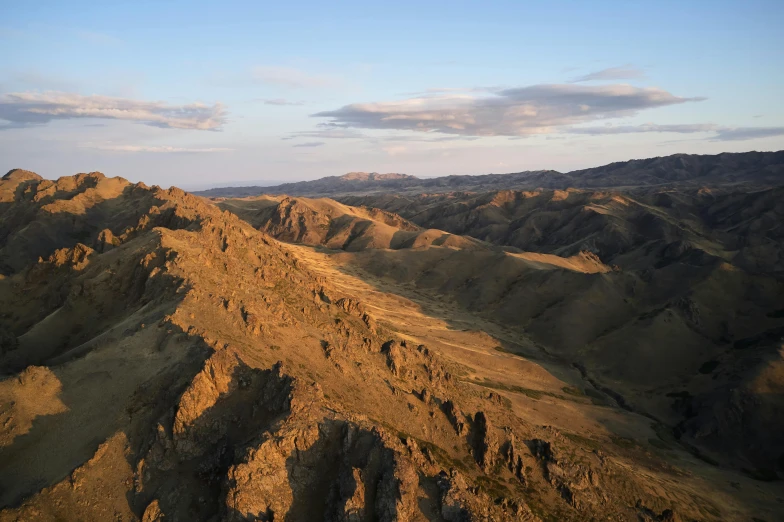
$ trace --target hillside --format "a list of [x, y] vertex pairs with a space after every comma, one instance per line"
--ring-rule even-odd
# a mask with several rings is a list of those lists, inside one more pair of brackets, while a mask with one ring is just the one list
[[403, 187], [410, 183], [417, 183], [420, 179], [410, 175], [394, 173], [381, 174], [377, 173], [351, 172], [341, 176], [332, 176], [312, 181], [288, 183], [271, 187], [259, 187], [255, 186], [239, 187], [215, 188], [193, 193], [206, 197], [242, 197], [255, 196], [263, 193], [274, 194], [306, 195], [311, 194], [326, 195], [337, 192], [353, 191], [357, 190], [362, 191], [390, 190]]
[[254, 198], [220, 200], [217, 204], [219, 208], [232, 212], [257, 228], [280, 240], [352, 251], [374, 248], [396, 249], [439, 245], [472, 249], [491, 248], [476, 239], [462, 237], [432, 229], [423, 229], [394, 214], [373, 208], [352, 207], [327, 199], [290, 198], [285, 196], [261, 196]]
[[[774, 476], [768, 460], [784, 450], [763, 427], [775, 425], [782, 406], [777, 398], [759, 390], [759, 375], [769, 375], [776, 390], [784, 385], [777, 375], [784, 366], [779, 357], [770, 357], [781, 322], [778, 316], [784, 308], [780, 230], [775, 225], [784, 218], [780, 188], [758, 192], [721, 195], [659, 192], [636, 199], [619, 193], [572, 191], [501, 192], [478, 195], [461, 193], [409, 199], [391, 196], [356, 198], [357, 204], [381, 203], [420, 222], [528, 251], [520, 252], [440, 248], [383, 250], [386, 244], [365, 240], [371, 248], [344, 248], [352, 253], [335, 257], [337, 262], [396, 284], [411, 285], [433, 297], [453, 301], [464, 309], [521, 329], [565, 364], [581, 368], [586, 377], [611, 393], [619, 405], [650, 416], [665, 425], [684, 442], [711, 454], [711, 459], [746, 468], [752, 463], [756, 476]], [[308, 207], [309, 218], [277, 219], [272, 215], [255, 214], [253, 224], [286, 240], [313, 245], [325, 242], [304, 232], [303, 223], [327, 223], [335, 202], [319, 200], [320, 207]], [[726, 408], [731, 396], [741, 401], [736, 408], [745, 420], [743, 424], [715, 412]], [[750, 352], [738, 352], [739, 345], [754, 347]], [[388, 220], [401, 220], [393, 214], [381, 214]]]
[[726, 153], [715, 155], [692, 155], [684, 154], [614, 163], [598, 167], [563, 173], [552, 170], [531, 171], [508, 174], [446, 176], [426, 179], [400, 175], [393, 178], [366, 178], [349, 175], [268, 187], [217, 188], [196, 193], [208, 197], [243, 197], [263, 194], [338, 198], [346, 196], [393, 194], [401, 195], [438, 194], [460, 191], [483, 192], [503, 190], [528, 190], [543, 189], [564, 190], [569, 188], [606, 189], [633, 191], [668, 188], [685, 189], [713, 188], [724, 190], [733, 186], [745, 190], [770, 187], [784, 184], [784, 151], [770, 152]]
[[643, 194], [627, 194], [618, 192], [573, 190], [502, 191], [477, 194], [463, 193], [409, 197], [389, 195], [341, 198], [347, 204], [372, 206], [396, 213], [423, 227], [431, 227], [501, 245], [527, 250], [568, 256], [584, 250], [597, 254], [604, 262], [631, 268], [661, 267], [680, 259], [692, 258], [692, 263], [703, 263], [714, 257], [728, 261], [756, 273], [782, 273], [784, 269], [783, 230], [778, 225], [784, 217], [784, 187], [752, 192], [727, 192], [716, 194], [708, 190], [690, 191], [661, 190]]
[[[660, 267], [614, 269], [594, 254], [508, 251], [456, 235], [454, 244], [392, 244], [388, 232], [421, 235], [427, 231], [390, 212], [302, 198], [257, 198], [211, 202], [174, 188], [167, 190], [92, 173], [51, 180], [16, 170], [0, 180], [0, 348], [0, 521], [49, 520], [193, 521], [308, 520], [450, 521], [471, 520], [773, 520], [780, 513], [782, 363], [780, 348], [784, 289], [779, 278], [712, 257], [700, 265], [685, 257]], [[753, 219], [765, 205], [752, 197], [726, 217], [726, 235], [766, 225]], [[374, 245], [335, 240], [335, 250], [322, 247], [359, 226]], [[278, 242], [264, 229], [301, 244]]]

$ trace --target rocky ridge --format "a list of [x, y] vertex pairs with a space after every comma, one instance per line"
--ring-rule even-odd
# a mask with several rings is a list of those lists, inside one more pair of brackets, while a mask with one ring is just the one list
[[712, 499], [688, 485], [673, 490], [654, 478], [639, 479], [630, 462], [658, 477], [660, 465], [620, 451], [596, 450], [594, 443], [564, 436], [558, 429], [533, 423], [501, 392], [483, 390], [457, 377], [463, 371], [456, 363], [390, 329], [367, 305], [327, 281], [275, 240], [234, 215], [176, 189], [163, 190], [91, 173], [51, 182], [30, 177], [2, 180], [0, 193], [12, 195], [1, 209], [4, 278], [0, 279], [0, 296], [5, 352], [0, 358], [0, 397], [28, 397], [3, 402], [0, 456], [0, 520], [320, 520], [579, 520], [610, 516], [620, 519], [721, 519]]

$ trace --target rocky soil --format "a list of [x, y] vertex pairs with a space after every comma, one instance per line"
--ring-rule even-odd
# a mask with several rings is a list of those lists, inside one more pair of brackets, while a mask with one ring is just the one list
[[[28, 172], [12, 171], [0, 183], [0, 342], [0, 507], [0, 520], [274, 521], [569, 520], [775, 520], [783, 505], [780, 483], [759, 481], [728, 464], [710, 465], [664, 433], [657, 439], [655, 422], [588, 383], [579, 371], [537, 347], [543, 337], [488, 320], [486, 311], [461, 301], [459, 287], [440, 287], [436, 295], [401, 272], [390, 277], [367, 260], [378, 253], [439, 253], [429, 270], [448, 269], [447, 255], [481, 255], [482, 276], [492, 277], [487, 262], [513, 263], [523, 281], [528, 272], [556, 278], [587, 277], [596, 282], [625, 276], [586, 253], [570, 259], [443, 246], [322, 253], [310, 247], [284, 244], [232, 213], [174, 188], [167, 190], [92, 173], [48, 181]], [[735, 339], [739, 353], [758, 353], [757, 346], [776, 346], [776, 329]], [[712, 320], [701, 299], [671, 305], [686, 317]], [[753, 384], [761, 396], [778, 386], [776, 366]], [[683, 408], [693, 407], [700, 398], [677, 397]], [[730, 393], [731, 404], [747, 404]]]

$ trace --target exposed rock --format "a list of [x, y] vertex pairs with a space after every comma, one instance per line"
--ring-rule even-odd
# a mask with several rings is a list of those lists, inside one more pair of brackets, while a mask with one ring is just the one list
[[160, 508], [158, 500], [154, 500], [148, 505], [143, 514], [142, 518], [142, 522], [164, 522], [166, 518]]
[[474, 458], [479, 465], [488, 472], [494, 466], [498, 457], [498, 453], [499, 445], [497, 436], [488, 419], [484, 412], [480, 411], [474, 415], [469, 436], [469, 441]]
[[456, 406], [452, 400], [447, 400], [442, 403], [442, 410], [458, 435], [463, 436], [469, 432], [463, 415]]

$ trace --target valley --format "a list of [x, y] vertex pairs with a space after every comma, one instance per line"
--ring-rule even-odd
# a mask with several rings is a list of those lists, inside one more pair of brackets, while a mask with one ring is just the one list
[[[733, 158], [720, 178], [734, 169], [737, 186], [646, 188], [518, 188], [414, 194], [385, 187], [385, 193], [267, 194], [209, 198], [92, 173], [47, 180], [29, 171], [10, 171], [0, 184], [0, 521], [33, 520], [338, 520], [342, 521], [399, 520], [641, 520], [646, 521], [777, 520], [784, 507], [784, 400], [784, 298], [781, 187], [759, 185], [781, 170], [774, 156]], [[412, 176], [352, 174], [346, 183], [419, 183]], [[694, 179], [687, 161], [678, 178]], [[478, 188], [504, 180], [476, 180]], [[616, 174], [595, 183], [617, 183]]]

